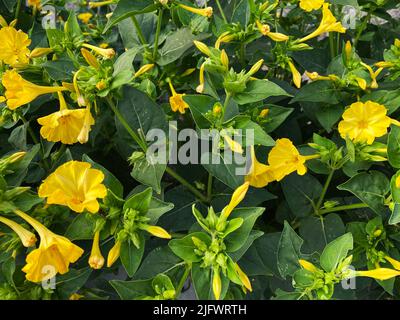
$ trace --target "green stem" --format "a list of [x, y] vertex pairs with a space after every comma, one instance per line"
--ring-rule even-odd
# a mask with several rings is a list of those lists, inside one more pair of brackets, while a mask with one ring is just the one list
[[15, 13], [15, 17], [13, 17], [17, 20], [19, 16], [19, 14], [21, 7], [22, 0], [18, 0], [17, 3]]
[[331, 208], [324, 209], [319, 211], [320, 214], [322, 215], [328, 213], [342, 211], [355, 209], [366, 208], [368, 207], [368, 205], [364, 203], [355, 203], [357, 204], [345, 205], [339, 206]]
[[317, 213], [320, 208], [322, 204], [329, 186], [332, 179], [333, 175], [335, 171], [335, 169], [331, 169], [330, 173], [329, 173], [325, 183], [319, 199], [316, 205], [316, 207]]
[[132, 17], [131, 15], [131, 19], [135, 26], [139, 40], [141, 43], [145, 48], [145, 50], [148, 50], [148, 46], [147, 41], [146, 41], [141, 28], [134, 14]]
[[211, 201], [212, 195], [213, 178], [213, 176], [209, 173], [208, 177], [207, 190], [207, 197], [209, 201]]
[[179, 298], [179, 294], [180, 295], [184, 285], [190, 273], [191, 269], [191, 265], [189, 264], [185, 264], [185, 269], [184, 273], [181, 278], [177, 286], [176, 291], [176, 298]]
[[157, 23], [156, 32], [154, 43], [153, 54], [153, 60], [157, 60], [159, 42], [159, 38], [161, 30], [162, 21], [163, 15], [163, 9], [162, 7], [159, 11], [158, 15], [158, 19]]
[[206, 203], [208, 203], [209, 202], [206, 196], [205, 196], [197, 189], [187, 181], [181, 176], [170, 168], [168, 167], [166, 167], [166, 172], [172, 177], [183, 185], [192, 193], [203, 202]]
[[225, 24], [228, 24], [228, 22], [224, 12], [221, 5], [219, 0], [216, 0], [216, 3], [217, 5], [222, 18], [224, 20]]
[[336, 57], [335, 42], [334, 36], [335, 36], [333, 32], [330, 32], [329, 35], [329, 43], [330, 49], [331, 59], [334, 59]]
[[222, 110], [220, 119], [218, 120], [220, 120], [220, 124], [224, 122], [225, 112], [231, 98], [231, 94], [230, 92], [226, 92], [226, 95]]
[[129, 134], [144, 152], [147, 150], [147, 146], [133, 130], [127, 122], [114, 103], [111, 99], [112, 98], [107, 97], [106, 100], [108, 104], [120, 122], [122, 124]]
[[367, 26], [372, 14], [372, 12], [368, 12], [368, 13], [364, 20], [360, 26], [358, 30], [353, 44], [353, 45], [355, 49], [361, 36], [363, 32]]

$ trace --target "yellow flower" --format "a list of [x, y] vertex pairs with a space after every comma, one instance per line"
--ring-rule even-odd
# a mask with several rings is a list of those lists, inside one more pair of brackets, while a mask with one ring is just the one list
[[211, 17], [213, 14], [213, 8], [211, 7], [207, 7], [202, 9], [198, 8], [196, 8], [181, 4], [178, 5], [178, 6], [185, 10], [186, 10], [195, 14], [197, 14], [206, 17]]
[[186, 94], [178, 94], [175, 90], [170, 80], [169, 83], [169, 84], [172, 95], [169, 99], [172, 111], [176, 112], [178, 111], [182, 114], [186, 113], [185, 112], [185, 109], [189, 108], [189, 105], [183, 100], [183, 96]]
[[233, 152], [242, 154], [243, 153], [243, 149], [240, 143], [232, 139], [229, 134], [222, 133], [224, 140], [225, 146], [228, 146], [230, 150], [234, 151]]
[[38, 248], [30, 252], [26, 258], [26, 264], [21, 270], [26, 273], [26, 279], [32, 282], [40, 282], [54, 277], [57, 273], [64, 274], [69, 271], [69, 264], [77, 261], [84, 251], [79, 247], [74, 244], [68, 239], [52, 232], [36, 220], [20, 210], [15, 210], [15, 213], [27, 222], [38, 232], [40, 239], [40, 244]]
[[339, 122], [338, 129], [341, 137], [345, 139], [346, 137], [355, 142], [363, 142], [368, 144], [372, 144], [376, 138], [385, 135], [389, 126], [392, 124], [399, 125], [399, 122], [386, 116], [387, 110], [384, 106], [371, 101], [364, 102], [366, 103], [358, 102], [354, 103], [347, 109], [345, 111], [342, 116], [343, 120]]
[[318, 270], [318, 268], [311, 263], [305, 260], [301, 259], [300, 258], [299, 263], [302, 267], [303, 268], [308, 271], [313, 272], [317, 272]]
[[201, 65], [199, 73], [199, 84], [196, 88], [196, 92], [201, 93], [203, 93], [205, 84], [204, 70], [205, 66], [205, 62]]
[[222, 211], [221, 215], [226, 219], [228, 218], [231, 213], [239, 204], [244, 198], [248, 190], [249, 186], [249, 182], [246, 182], [240, 186], [236, 189], [232, 195], [230, 202]]
[[299, 40], [299, 42], [304, 42], [313, 38], [317, 37], [322, 34], [326, 32], [334, 32], [345, 33], [346, 29], [344, 28], [340, 22], [338, 22], [332, 13], [329, 8], [329, 4], [324, 2], [323, 7], [323, 15], [322, 20], [318, 28], [313, 32], [307, 36]]
[[375, 62], [375, 66], [379, 67], [380, 68], [390, 68], [395, 66], [396, 65], [392, 62], [381, 61], [376, 63]]
[[213, 271], [213, 277], [212, 286], [214, 295], [216, 300], [220, 300], [220, 297], [222, 289], [222, 284], [220, 274], [218, 268], [214, 268]]
[[28, 0], [28, 6], [31, 6], [37, 9], [40, 9], [41, 7], [41, 0]]
[[99, 69], [100, 65], [96, 58], [91, 52], [84, 48], [81, 48], [81, 53], [84, 58], [88, 64], [96, 69]]
[[122, 244], [121, 241], [119, 241], [117, 240], [114, 245], [111, 249], [108, 254], [107, 261], [107, 267], [111, 267], [119, 257], [120, 256], [121, 244]]
[[6, 64], [13, 66], [27, 64], [29, 61], [29, 57], [30, 51], [27, 47], [31, 44], [31, 40], [27, 37], [29, 36], [21, 30], [17, 30], [13, 27], [5, 27], [0, 29], [0, 41], [1, 45], [0, 56], [0, 61], [2, 61]]
[[85, 296], [82, 295], [77, 293], [73, 293], [69, 298], [69, 300], [79, 300]]
[[300, 175], [304, 175], [307, 170], [306, 166], [304, 165], [307, 160], [314, 159], [319, 157], [319, 155], [302, 156], [290, 140], [286, 138], [282, 138], [277, 140], [275, 146], [271, 150], [268, 156], [268, 162], [275, 178], [278, 182], [286, 176], [290, 174], [295, 171]]
[[80, 132], [77, 138], [78, 141], [82, 144], [86, 143], [88, 141], [89, 137], [89, 133], [91, 129], [91, 127], [95, 122], [91, 114], [90, 107], [91, 109], [90, 103], [88, 103], [85, 109], [85, 114], [83, 120], [83, 124]]
[[89, 263], [90, 267], [94, 269], [100, 269], [103, 267], [105, 260], [101, 253], [99, 245], [100, 231], [96, 231], [93, 240], [92, 248], [88, 263]]
[[220, 35], [215, 43], [215, 48], [218, 49], [220, 48], [221, 43], [228, 43], [235, 39], [235, 35], [234, 34], [230, 34], [228, 30], [227, 32], [225, 32]]
[[310, 12], [313, 10], [319, 10], [324, 3], [324, 0], [300, 0], [300, 8], [308, 12]]
[[109, 0], [107, 1], [93, 2], [89, 2], [88, 4], [90, 9], [91, 8], [96, 8], [112, 4], [114, 3], [114, 0]]
[[251, 292], [252, 290], [252, 286], [250, 281], [248, 277], [239, 266], [236, 262], [234, 265], [234, 267], [236, 272], [245, 288]]
[[107, 189], [102, 183], [104, 179], [104, 175], [100, 170], [92, 169], [90, 163], [77, 161], [69, 161], [59, 167], [43, 181], [39, 188], [38, 195], [43, 198], [47, 198], [47, 204], [57, 204], [67, 206], [73, 211], [81, 213], [86, 209], [93, 214], [99, 211], [99, 204], [96, 198], [104, 198], [107, 193]]
[[274, 180], [274, 176], [272, 172], [270, 167], [268, 165], [258, 162], [256, 157], [255, 155], [254, 146], [252, 146], [251, 149], [251, 166], [249, 172], [245, 177], [245, 181], [249, 182], [250, 186], [257, 188], [262, 188], [264, 187]]
[[156, 65], [152, 64], [146, 64], [144, 65], [134, 74], [134, 78], [136, 78], [146, 73], [152, 69]]
[[42, 86], [36, 85], [24, 79], [14, 70], [8, 70], [3, 74], [2, 83], [6, 90], [5, 95], [7, 101], [7, 105], [9, 109], [14, 110], [21, 106], [31, 102], [39, 96], [44, 94], [53, 93], [66, 90], [64, 87], [60, 87], [56, 86], [52, 87], [48, 86]]
[[289, 60], [288, 63], [290, 70], [292, 74], [293, 80], [293, 82], [297, 88], [300, 88], [301, 86], [301, 82], [302, 78], [300, 73], [296, 68], [291, 60]]
[[281, 33], [279, 33], [271, 32], [270, 29], [269, 25], [265, 24], [263, 24], [258, 20], [257, 19], [256, 24], [257, 26], [259, 31], [265, 36], [267, 36], [273, 40], [274, 41], [279, 42], [286, 41], [290, 38], [288, 36]]
[[270, 111], [268, 108], [264, 108], [263, 111], [262, 109], [259, 115], [259, 117], [264, 118], [266, 118], [268, 115]]
[[[64, 144], [73, 144], [78, 142], [78, 138], [84, 125], [85, 117], [87, 112], [86, 109], [77, 109], [71, 110], [67, 108], [65, 101], [61, 93], [59, 93], [60, 110], [49, 115], [42, 117], [37, 120], [40, 125], [42, 125], [40, 132], [41, 136], [47, 140], [53, 142], [60, 142]], [[90, 123], [94, 125], [94, 120], [90, 115], [91, 119]]]
[[[383, 257], [397, 270], [400, 270], [400, 261], [398, 261], [388, 256]], [[396, 180], [396, 188], [397, 186], [397, 178]]]
[[350, 41], [348, 40], [345, 45], [345, 49], [346, 59], [348, 61], [351, 59], [353, 51], [352, 49], [352, 45]]
[[148, 232], [154, 236], [165, 239], [171, 239], [171, 235], [165, 230], [162, 228], [158, 226], [148, 226], [144, 229]]
[[96, 46], [84, 43], [84, 44], [81, 45], [84, 47], [93, 50], [96, 54], [100, 55], [107, 59], [110, 59], [115, 56], [115, 52], [114, 49], [110, 48], [106, 48], [96, 47]]
[[356, 276], [368, 277], [383, 281], [383, 280], [387, 280], [400, 275], [400, 271], [395, 270], [387, 268], [376, 268], [378, 269], [363, 271], [356, 271]]
[[93, 14], [89, 12], [85, 12], [87, 13], [82, 13], [78, 15], [78, 19], [82, 21], [84, 24], [88, 24], [90, 20], [93, 16]]
[[199, 51], [206, 55], [206, 56], [210, 56], [211, 54], [211, 52], [207, 45], [202, 42], [195, 40], [193, 42]]
[[12, 229], [19, 237], [24, 247], [29, 247], [33, 246], [36, 242], [37, 240], [35, 235], [31, 232], [12, 220], [0, 216], [0, 222], [6, 225]]
[[362, 62], [361, 61], [361, 65], [365, 67], [368, 71], [370, 75], [371, 79], [371, 81], [370, 88], [374, 89], [378, 88], [377, 78], [382, 71], [384, 69], [381, 67], [379, 68], [375, 71], [368, 65]]
[[308, 78], [313, 81], [335, 81], [340, 79], [336, 76], [337, 75], [331, 74], [327, 76], [322, 76], [320, 75], [316, 72], [309, 72], [307, 71], [305, 72]]
[[46, 48], [38, 47], [34, 49], [33, 49], [29, 56], [29, 58], [36, 58], [40, 57], [45, 56], [53, 52], [53, 49], [51, 48]]

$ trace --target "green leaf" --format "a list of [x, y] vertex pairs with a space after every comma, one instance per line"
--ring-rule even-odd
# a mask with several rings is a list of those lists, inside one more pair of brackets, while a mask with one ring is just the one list
[[197, 248], [193, 242], [192, 238], [195, 237], [204, 242], [207, 246], [211, 244], [211, 239], [206, 233], [202, 232], [196, 232], [188, 235], [180, 239], [175, 239], [171, 240], [168, 244], [170, 248], [174, 253], [176, 255], [186, 262], [198, 262], [201, 260], [201, 256], [198, 255], [194, 252]]
[[90, 213], [83, 213], [81, 214], [77, 214], [72, 222], [71, 222], [66, 231], [65, 236], [72, 241], [77, 240], [90, 240], [93, 238], [96, 221], [96, 217]]
[[148, 188], [143, 191], [139, 193], [134, 194], [126, 200], [126, 201], [123, 207], [123, 210], [132, 209], [136, 210], [142, 214], [146, 214], [148, 212], [152, 198], [152, 188]]
[[357, 0], [332, 0], [332, 3], [337, 5], [341, 5], [345, 6], [346, 5], [352, 6], [358, 9], [359, 5]]
[[294, 110], [293, 108], [282, 107], [277, 105], [268, 105], [267, 107], [269, 110], [266, 123], [261, 124], [265, 131], [268, 133], [272, 132], [280, 126]]
[[368, 173], [364, 172], [356, 175], [351, 178], [347, 181], [337, 187], [340, 190], [345, 190], [351, 192], [374, 211], [378, 214], [382, 214], [386, 209], [384, 205], [384, 201], [385, 197], [389, 190], [389, 181], [386, 176], [382, 173], [377, 171], [371, 171]]
[[345, 232], [345, 226], [342, 221], [339, 215], [335, 214], [330, 214], [323, 217], [317, 217], [313, 216], [307, 217], [301, 221], [299, 232], [300, 235], [304, 241], [304, 243], [301, 250], [305, 253], [322, 252], [326, 245], [331, 241], [344, 234]]
[[281, 234], [280, 240], [279, 240], [277, 256], [278, 258], [278, 269], [281, 276], [285, 278], [288, 275], [292, 276], [299, 268], [300, 266], [298, 261], [301, 255], [300, 250], [303, 243], [303, 239], [297, 235], [297, 234], [292, 228], [286, 220], [284, 223], [284, 228]]
[[114, 280], [108, 281], [111, 285], [116, 291], [122, 300], [134, 300], [146, 296], [154, 296], [155, 294], [152, 285], [152, 279], [148, 279], [144, 280], [136, 280], [128, 281]]
[[246, 116], [237, 116], [232, 120], [234, 123], [234, 128], [243, 130], [242, 134], [245, 138], [246, 134], [246, 130], [248, 130], [253, 133], [254, 137], [254, 144], [256, 145], [271, 146], [275, 145], [275, 141], [263, 130], [261, 126], [251, 120], [250, 117]]
[[338, 98], [338, 90], [336, 89], [331, 81], [316, 81], [308, 84], [301, 88], [296, 95], [291, 101], [290, 103], [305, 101], [312, 102], [317, 102], [329, 104], [339, 104], [340, 100]]
[[226, 185], [233, 189], [235, 189], [244, 183], [244, 176], [237, 174], [236, 169], [244, 170], [244, 164], [239, 165], [235, 163], [234, 157], [231, 162], [230, 159], [225, 160], [223, 157], [223, 152], [218, 154], [212, 153], [203, 153], [201, 157], [201, 163], [206, 170], [212, 175]]
[[138, 249], [130, 240], [123, 243], [121, 247], [120, 258], [123, 265], [127, 273], [131, 277], [133, 277], [141, 262], [144, 253], [145, 241], [143, 235], [139, 234], [140, 241], [140, 245]]
[[135, 161], [131, 174], [134, 179], [143, 184], [151, 187], [159, 194], [161, 191], [161, 180], [164, 174], [166, 168], [166, 164], [152, 163], [148, 161], [147, 156]]
[[211, 121], [207, 119], [206, 114], [212, 111], [214, 104], [218, 101], [214, 98], [206, 95], [185, 95], [183, 98], [186, 103], [188, 104], [193, 117], [196, 124], [198, 128], [202, 129], [206, 129], [211, 127], [212, 123]]
[[157, 61], [157, 65], [164, 66], [173, 62], [177, 60], [183, 56], [187, 50], [194, 46], [193, 40], [201, 41], [209, 36], [205, 34], [194, 35], [189, 28], [182, 28], [175, 31], [168, 36], [166, 40], [164, 45], [160, 48], [159, 52], [160, 56]]
[[353, 249], [353, 238], [351, 233], [346, 233], [328, 244], [323, 251], [320, 258], [320, 265], [326, 272], [330, 272], [336, 269], [338, 265], [341, 261], [347, 257], [349, 251]]
[[69, 57], [65, 56], [61, 56], [56, 60], [46, 61], [43, 65], [44, 68], [52, 79], [56, 81], [70, 81], [72, 78], [73, 71], [75, 70], [75, 67], [72, 61]]
[[103, 33], [105, 33], [113, 26], [119, 22], [131, 16], [138, 14], [155, 11], [157, 7], [153, 0], [136, 0], [133, 2], [130, 0], [120, 0], [117, 5], [116, 9], [113, 11], [113, 15], [111, 17], [108, 21], [104, 29]]
[[226, 252], [233, 252], [237, 251], [245, 244], [248, 237], [258, 217], [264, 212], [265, 208], [237, 208], [230, 214], [230, 219], [240, 218], [244, 219], [242, 225], [237, 229], [225, 237], [224, 242], [226, 246]]
[[63, 275], [58, 275], [56, 281], [57, 279], [56, 286], [56, 291], [60, 299], [67, 300], [72, 294], [77, 292], [80, 288], [84, 286], [88, 279], [91, 274], [92, 270], [90, 267], [88, 267], [78, 270], [74, 269], [70, 269], [69, 272]]
[[392, 125], [388, 137], [387, 150], [388, 160], [391, 166], [395, 168], [400, 168], [400, 127]]
[[270, 97], [277, 96], [291, 96], [287, 92], [278, 85], [268, 80], [260, 80], [250, 80], [247, 84], [246, 90], [243, 92], [234, 95], [233, 98], [239, 105], [256, 102], [263, 100]]
[[400, 104], [400, 89], [396, 89], [398, 90], [383, 90], [373, 91], [370, 93], [363, 96], [362, 95], [361, 101], [364, 102], [369, 101], [373, 101], [380, 104], [385, 106], [388, 110], [388, 114], [392, 114], [394, 112], [399, 108]]
[[388, 223], [392, 225], [396, 224], [400, 222], [400, 188], [397, 187], [396, 182], [397, 179], [400, 175], [400, 171], [399, 171], [393, 176], [392, 177], [390, 183], [391, 194], [394, 202], [394, 207], [390, 217]]
[[151, 251], [144, 259], [140, 267], [135, 274], [135, 279], [146, 279], [151, 278], [158, 274], [166, 272], [175, 268], [184, 265], [180, 258], [173, 253], [169, 246], [164, 247], [158, 247]]
[[281, 183], [284, 195], [287, 202], [293, 214], [297, 217], [304, 217], [308, 215], [313, 212], [313, 206], [312, 202], [316, 199], [318, 199], [322, 191], [322, 187], [320, 183], [316, 178], [309, 174], [304, 175], [300, 176], [294, 173], [285, 178]]

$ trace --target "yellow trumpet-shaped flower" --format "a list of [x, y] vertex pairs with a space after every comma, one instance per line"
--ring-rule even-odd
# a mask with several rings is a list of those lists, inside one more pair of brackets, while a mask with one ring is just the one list
[[326, 32], [334, 32], [345, 33], [346, 29], [344, 28], [340, 22], [338, 22], [332, 13], [329, 8], [329, 4], [328, 3], [324, 3], [323, 5], [323, 9], [322, 13], [323, 15], [322, 20], [319, 26], [315, 31], [299, 40], [299, 42], [304, 42], [316, 37]]
[[29, 58], [36, 58], [40, 57], [45, 56], [53, 52], [53, 49], [51, 48], [45, 48], [39, 47], [34, 49], [33, 49], [29, 56]]
[[7, 105], [9, 109], [14, 110], [21, 106], [29, 103], [35, 99], [39, 96], [44, 94], [53, 93], [66, 90], [64, 87], [60, 87], [56, 86], [52, 87], [48, 86], [42, 86], [36, 85], [24, 79], [14, 70], [8, 70], [3, 74], [2, 83], [6, 90], [5, 95]]
[[[388, 256], [383, 257], [397, 270], [400, 270], [400, 261], [394, 259]], [[397, 185], [397, 178], [396, 180], [396, 187]]]
[[400, 275], [400, 271], [395, 270], [387, 268], [376, 268], [378, 269], [363, 271], [356, 271], [356, 276], [367, 277], [368, 277], [383, 281], [383, 280], [387, 280]]
[[78, 141], [82, 144], [86, 143], [89, 139], [89, 133], [91, 129], [91, 127], [95, 122], [91, 114], [91, 110], [90, 112], [91, 107], [90, 103], [88, 103], [85, 109], [85, 112], [83, 120], [83, 124], [81, 128], [80, 132], [77, 138]]
[[215, 43], [215, 48], [218, 49], [220, 48], [221, 43], [228, 43], [235, 39], [235, 35], [228, 33], [230, 32], [225, 32], [220, 35]]
[[49, 230], [39, 222], [25, 213], [19, 210], [15, 210], [15, 213], [27, 222], [38, 232], [40, 239], [40, 244], [38, 248], [30, 252], [26, 258], [26, 264], [21, 270], [26, 273], [26, 279], [32, 282], [40, 282], [54, 277], [57, 273], [64, 274], [69, 271], [69, 264], [77, 261], [84, 251], [79, 247], [74, 244], [68, 239], [62, 236], [56, 234]]
[[268, 162], [275, 178], [278, 182], [286, 176], [296, 171], [300, 175], [304, 175], [307, 170], [306, 166], [304, 165], [307, 160], [314, 159], [319, 157], [319, 155], [302, 156], [297, 149], [290, 140], [286, 138], [276, 140], [276, 144], [269, 153], [268, 158]]
[[245, 288], [251, 292], [252, 290], [252, 286], [250, 281], [248, 277], [239, 266], [236, 262], [234, 265], [234, 267], [236, 272]]
[[110, 0], [106, 1], [94, 2], [95, 1], [88, 2], [89, 8], [96, 8], [112, 4], [114, 3], [114, 0]]
[[254, 146], [252, 146], [251, 149], [251, 166], [249, 172], [245, 177], [245, 181], [249, 182], [250, 186], [257, 188], [262, 188], [264, 187], [274, 180], [274, 175], [269, 165], [263, 164], [259, 162], [258, 161], [255, 155]]
[[343, 120], [339, 122], [338, 129], [341, 137], [345, 139], [346, 137], [355, 142], [361, 142], [371, 144], [374, 142], [375, 138], [380, 137], [386, 134], [388, 128], [391, 124], [400, 125], [398, 121], [394, 120], [387, 116], [387, 110], [383, 105], [370, 101], [364, 102], [358, 102], [354, 103], [347, 109], [345, 111], [342, 116]]
[[370, 88], [374, 89], [378, 88], [377, 78], [382, 71], [384, 69], [381, 67], [379, 68], [375, 71], [368, 65], [362, 62], [361, 61], [361, 65], [365, 67], [368, 71], [370, 75], [371, 79], [371, 81]]
[[98, 61], [94, 55], [91, 52], [84, 48], [81, 48], [81, 53], [84, 58], [88, 64], [96, 69], [97, 69], [101, 66], [100, 65]]
[[103, 267], [105, 260], [101, 253], [100, 247], [99, 244], [100, 235], [100, 231], [96, 231], [93, 240], [92, 248], [90, 256], [88, 262], [91, 268], [96, 269], [100, 269]]
[[43, 181], [39, 188], [38, 195], [43, 198], [47, 198], [47, 203], [67, 206], [72, 210], [79, 213], [83, 212], [85, 209], [92, 213], [97, 213], [99, 209], [99, 205], [97, 198], [104, 198], [107, 193], [107, 189], [102, 183], [104, 179], [104, 175], [100, 170], [92, 169], [90, 163], [77, 161], [69, 161], [59, 167]]
[[304, 10], [305, 11], [310, 12], [314, 10], [319, 10], [322, 6], [324, 4], [324, 0], [300, 0], [300, 8]]
[[316, 72], [309, 72], [307, 71], [305, 72], [308, 78], [313, 81], [335, 81], [340, 79], [336, 76], [337, 75], [331, 74], [327, 76], [322, 76], [320, 75]]
[[240, 143], [232, 139], [229, 134], [224, 134], [223, 136], [225, 144], [225, 145], [229, 147], [229, 149], [236, 153], [240, 153], [241, 154], [243, 153], [243, 149]]
[[183, 9], [193, 13], [199, 15], [206, 17], [211, 17], [213, 14], [213, 9], [212, 7], [208, 7], [200, 9], [201, 8], [196, 8], [182, 4], [179, 4], [178, 6]]
[[221, 215], [226, 219], [229, 217], [232, 212], [239, 204], [244, 198], [248, 190], [249, 186], [249, 182], [245, 182], [245, 183], [238, 187], [234, 192], [229, 203], [222, 211]]
[[211, 54], [211, 52], [207, 45], [202, 42], [195, 40], [193, 42], [198, 50], [207, 56], [210, 56]]
[[216, 300], [220, 300], [220, 297], [222, 289], [222, 283], [219, 271], [217, 268], [214, 268], [213, 270], [213, 274], [212, 287], [214, 295]]
[[200, 68], [199, 75], [199, 84], [196, 88], [196, 92], [201, 93], [203, 93], [205, 84], [205, 77], [204, 73], [205, 63], [203, 63]]
[[140, 77], [142, 75], [146, 73], [152, 69], [153, 69], [155, 65], [153, 64], [147, 64], [143, 65], [134, 75], [134, 78]]
[[186, 113], [185, 112], [185, 109], [189, 108], [189, 105], [183, 100], [183, 96], [186, 94], [178, 94], [175, 90], [173, 86], [171, 81], [169, 81], [169, 84], [172, 95], [169, 99], [172, 111], [176, 112], [178, 111], [182, 114]]
[[85, 296], [77, 293], [72, 293], [74, 294], [70, 295], [69, 300], [79, 300]]
[[121, 247], [122, 244], [121, 241], [117, 240], [114, 245], [111, 249], [108, 254], [107, 261], [107, 267], [111, 267], [118, 259], [120, 255]]
[[24, 247], [29, 247], [33, 246], [36, 242], [37, 240], [35, 235], [31, 232], [23, 227], [19, 224], [11, 220], [4, 217], [0, 216], [0, 222], [6, 225], [14, 231], [19, 237]]
[[269, 25], [265, 24], [263, 24], [258, 20], [257, 19], [256, 24], [258, 29], [264, 36], [268, 36], [270, 38], [274, 41], [279, 42], [286, 41], [290, 38], [288, 36], [281, 33], [271, 32]]
[[93, 16], [93, 14], [89, 12], [85, 12], [87, 13], [82, 13], [77, 16], [79, 20], [83, 22], [84, 24], [88, 24], [90, 20]]
[[17, 31], [14, 27], [8, 26], [0, 29], [0, 41], [1, 45], [0, 56], [0, 61], [12, 66], [28, 64], [29, 60], [30, 51], [28, 47], [31, 43], [31, 41], [26, 33], [21, 30]]
[[382, 61], [375, 63], [375, 67], [376, 66], [379, 68], [391, 68], [395, 66], [396, 65], [392, 62], [385, 61]]
[[30, 6], [36, 9], [40, 9], [41, 7], [41, 0], [28, 0], [28, 6]]
[[107, 59], [110, 59], [115, 56], [115, 52], [114, 49], [110, 48], [103, 48], [88, 44], [85, 43], [81, 45], [84, 47], [93, 50], [96, 54], [100, 55]]
[[293, 82], [297, 88], [300, 88], [301, 86], [301, 82], [302, 78], [300, 73], [294, 65], [292, 61], [290, 60], [287, 62], [289, 67], [292, 74]]
[[[64, 144], [73, 144], [79, 141], [78, 138], [84, 125], [85, 117], [87, 113], [86, 109], [77, 109], [71, 110], [67, 108], [65, 101], [61, 93], [59, 91], [60, 110], [47, 116], [39, 118], [37, 121], [41, 126], [40, 133], [42, 137], [51, 142], [60, 142]], [[93, 124], [95, 120], [90, 116], [90, 123]]]
[[304, 269], [311, 272], [317, 272], [318, 270], [318, 268], [316, 266], [309, 262], [305, 260], [301, 259], [300, 258], [299, 263], [302, 267]]
[[162, 227], [156, 226], [148, 226], [144, 229], [148, 232], [154, 236], [165, 239], [171, 239], [171, 235], [164, 229]]

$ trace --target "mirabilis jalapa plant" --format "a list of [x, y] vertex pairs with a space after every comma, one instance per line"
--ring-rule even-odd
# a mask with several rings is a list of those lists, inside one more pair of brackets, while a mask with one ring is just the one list
[[[184, 0], [34, 1], [0, 4], [0, 244], [0, 299], [181, 299], [188, 287], [190, 296], [200, 299], [395, 299], [399, 297], [400, 150], [399, 105], [400, 50], [398, 0], [304, 0], [188, 1]], [[215, 144], [214, 149], [192, 161], [152, 161], [161, 144], [168, 155], [187, 141], [178, 138], [175, 147], [170, 134], [184, 129], [211, 133], [195, 142]], [[243, 175], [237, 174], [244, 165], [227, 157], [226, 150], [242, 159], [246, 154], [249, 161]], [[166, 133], [163, 141], [149, 140], [153, 128]], [[42, 14], [44, 4], [54, 6], [54, 16]], [[220, 133], [216, 141], [207, 141], [213, 130]], [[358, 14], [348, 23], [349, 8]]]

